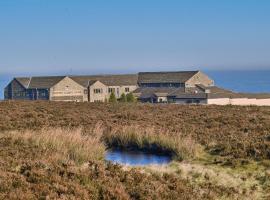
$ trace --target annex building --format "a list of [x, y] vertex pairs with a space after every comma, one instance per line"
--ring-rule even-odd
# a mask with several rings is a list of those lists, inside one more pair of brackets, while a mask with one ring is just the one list
[[110, 94], [114, 93], [116, 98], [120, 98], [121, 94], [133, 93], [136, 98], [141, 102], [158, 103], [193, 104], [242, 105], [270, 105], [270, 94], [264, 93], [260, 94], [248, 93], [241, 93], [235, 92], [215, 86], [214, 81], [201, 71], [179, 71], [175, 72], [141, 72], [137, 74], [118, 75], [72, 76], [16, 77], [5, 87], [5, 99], [24, 100], [49, 100], [53, 101], [104, 102], [109, 99]]

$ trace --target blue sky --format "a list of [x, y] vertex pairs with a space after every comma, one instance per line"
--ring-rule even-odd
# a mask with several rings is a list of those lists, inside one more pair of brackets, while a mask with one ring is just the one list
[[207, 69], [221, 70], [226, 69], [270, 69], [270, 0], [110, 0], [4, 0], [0, 0], [0, 75], [7, 74], [16, 76], [23, 75], [56, 74], [127, 73], [141, 71]]

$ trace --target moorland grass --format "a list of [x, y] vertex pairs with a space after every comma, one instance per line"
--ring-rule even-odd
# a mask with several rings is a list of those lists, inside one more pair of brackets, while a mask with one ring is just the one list
[[25, 142], [35, 146], [41, 149], [55, 152], [61, 155], [61, 159], [67, 161], [72, 161], [78, 164], [86, 163], [90, 160], [103, 160], [105, 152], [105, 147], [100, 139], [101, 136], [98, 131], [91, 135], [83, 135], [81, 128], [74, 129], [60, 128], [50, 129], [48, 128], [37, 131], [30, 130], [20, 131], [13, 131], [5, 133], [5, 137], [9, 137], [15, 142]]
[[104, 134], [103, 139], [107, 147], [114, 148], [126, 149], [131, 150], [136, 150], [155, 153], [165, 154], [173, 157], [173, 159], [178, 160], [191, 159], [197, 157], [202, 151], [202, 146], [196, 143], [195, 140], [188, 136], [184, 136], [180, 133], [174, 134], [170, 134], [168, 131], [160, 130], [153, 128], [142, 128], [138, 126], [127, 126], [115, 129], [114, 129]]

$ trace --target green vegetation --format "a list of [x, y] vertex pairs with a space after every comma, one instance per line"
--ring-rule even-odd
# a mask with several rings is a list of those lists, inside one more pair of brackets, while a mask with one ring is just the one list
[[126, 95], [127, 101], [127, 102], [131, 102], [131, 103], [136, 101], [135, 97], [134, 97], [133, 93], [129, 93]]
[[110, 95], [109, 100], [110, 103], [116, 103], [117, 101], [116, 97], [114, 92], [113, 91]]
[[122, 93], [120, 99], [119, 97], [119, 102], [127, 102], [127, 98], [125, 94], [126, 93]]

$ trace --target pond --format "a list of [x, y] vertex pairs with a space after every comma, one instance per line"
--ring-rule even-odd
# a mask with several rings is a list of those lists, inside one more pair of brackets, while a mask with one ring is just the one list
[[167, 164], [171, 162], [172, 160], [173, 159], [169, 156], [165, 155], [160, 155], [151, 153], [147, 153], [140, 151], [128, 151], [111, 149], [107, 151], [105, 159], [114, 163], [126, 165], [137, 166], [147, 165], [156, 164], [162, 165], [163, 164]]

